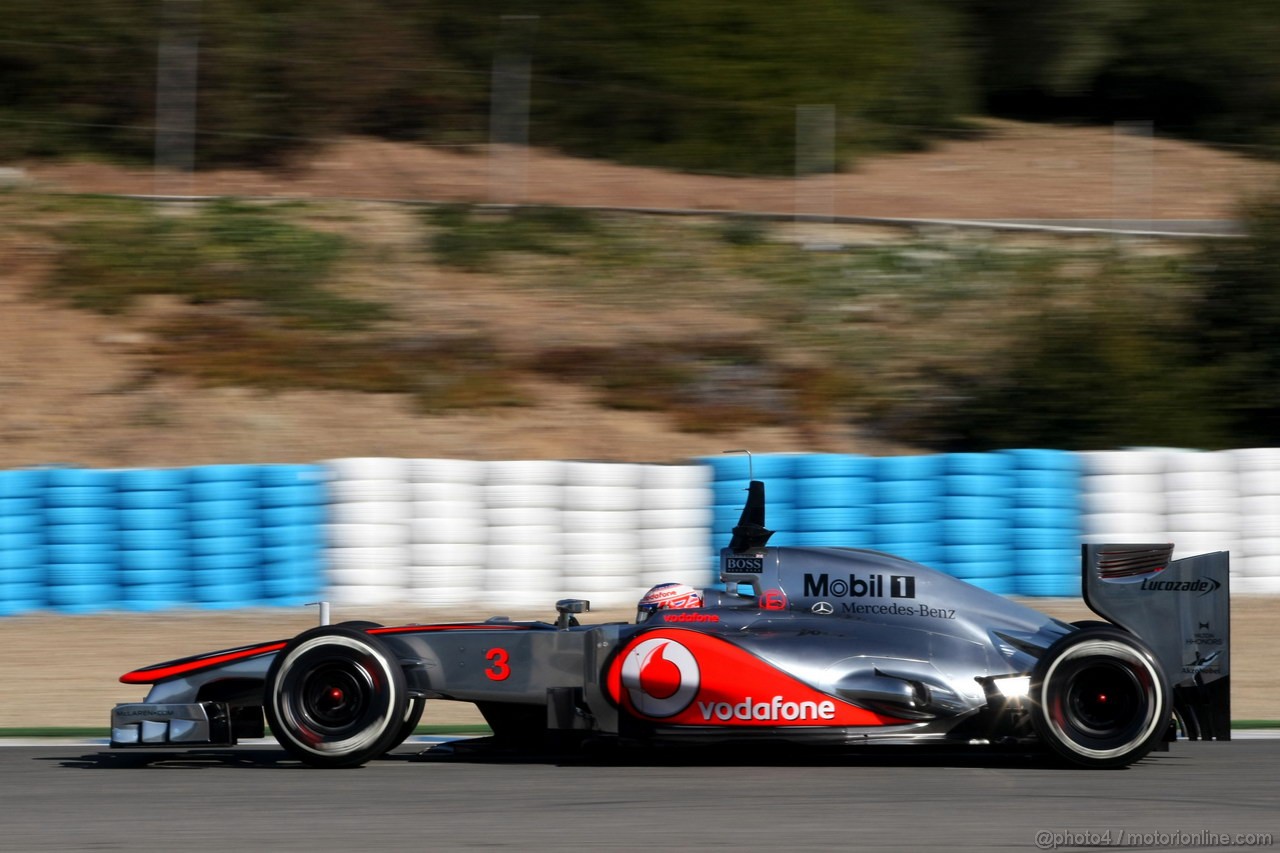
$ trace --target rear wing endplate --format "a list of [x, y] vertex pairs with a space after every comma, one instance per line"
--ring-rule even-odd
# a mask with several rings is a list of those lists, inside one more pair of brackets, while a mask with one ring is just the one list
[[1184, 734], [1189, 739], [1230, 740], [1230, 620], [1229, 553], [1217, 552], [1172, 561], [1173, 544], [1091, 544], [1082, 547], [1083, 600], [1095, 613], [1140, 637], [1156, 654], [1167, 677]]

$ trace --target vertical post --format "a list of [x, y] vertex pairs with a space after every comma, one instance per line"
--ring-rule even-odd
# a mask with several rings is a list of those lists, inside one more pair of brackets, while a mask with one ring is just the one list
[[192, 195], [194, 169], [200, 0], [164, 0], [162, 7], [163, 21], [158, 49], [157, 64], [154, 173], [154, 190], [157, 195]]
[[1153, 217], [1153, 124], [1150, 120], [1115, 122], [1113, 131], [1113, 227], [1130, 227], [1140, 230], [1148, 228]]
[[832, 104], [818, 105], [800, 105], [796, 107], [795, 178], [795, 220], [798, 229], [801, 222], [830, 223], [834, 216], [834, 176], [836, 169], [835, 140], [835, 109]]
[[501, 19], [499, 46], [494, 58], [491, 83], [490, 126], [490, 199], [494, 202], [520, 203], [526, 200], [529, 134], [531, 58], [533, 41], [539, 19], [537, 15], [529, 16], [505, 15]]
[[331, 625], [331, 606], [329, 601], [308, 602], [305, 606], [318, 606], [318, 625], [323, 626]]

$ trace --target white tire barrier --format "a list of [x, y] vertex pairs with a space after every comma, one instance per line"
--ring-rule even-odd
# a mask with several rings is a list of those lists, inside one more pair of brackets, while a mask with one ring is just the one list
[[329, 575], [329, 595], [337, 603], [352, 604], [389, 603], [398, 600], [407, 586], [411, 530], [412, 490], [410, 484], [411, 462], [405, 458], [353, 457], [327, 460], [324, 464], [327, 473], [330, 498], [327, 527]]

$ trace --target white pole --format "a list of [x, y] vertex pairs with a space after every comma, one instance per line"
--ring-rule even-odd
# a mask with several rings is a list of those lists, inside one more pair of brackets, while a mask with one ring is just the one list
[[1115, 122], [1113, 131], [1113, 225], [1118, 228], [1127, 226], [1139, 230], [1147, 230], [1153, 218], [1153, 191], [1154, 175], [1153, 152], [1153, 123], [1149, 120]]
[[798, 228], [802, 221], [821, 223], [831, 223], [835, 212], [834, 175], [836, 171], [835, 136], [835, 106], [828, 104], [818, 105], [800, 105], [796, 107], [795, 178], [795, 217]]
[[521, 203], [526, 201], [530, 115], [531, 59], [532, 43], [539, 20], [538, 16], [503, 15], [500, 46], [494, 57], [491, 84], [490, 147], [490, 198], [493, 203]]
[[154, 187], [156, 195], [193, 195], [196, 113], [200, 0], [164, 0], [163, 7], [164, 20], [158, 46], [155, 123]]

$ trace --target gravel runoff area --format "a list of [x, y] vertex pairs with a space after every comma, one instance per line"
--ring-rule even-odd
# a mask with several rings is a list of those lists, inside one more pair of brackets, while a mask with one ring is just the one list
[[[317, 623], [317, 608], [302, 608], [73, 616], [40, 614], [0, 619], [0, 682], [8, 686], [0, 698], [0, 728], [107, 726], [109, 709], [118, 702], [140, 701], [147, 688], [120, 684], [117, 678], [126, 671], [169, 659], [257, 642], [287, 638]], [[1233, 602], [1233, 716], [1237, 719], [1276, 719], [1280, 692], [1272, 672], [1280, 639], [1280, 597], [1236, 596]], [[487, 618], [492, 612], [354, 608], [333, 607], [333, 621], [368, 619], [387, 624], [425, 623]], [[475, 724], [484, 722], [473, 706], [465, 703], [431, 702], [423, 721], [427, 725]], [[1066, 621], [1091, 617], [1083, 602], [1064, 599], [1026, 600], [1026, 604]], [[546, 608], [508, 614], [515, 618], [554, 619], [554, 610], [549, 602]], [[592, 622], [628, 620], [635, 614], [616, 610], [593, 613]]]

